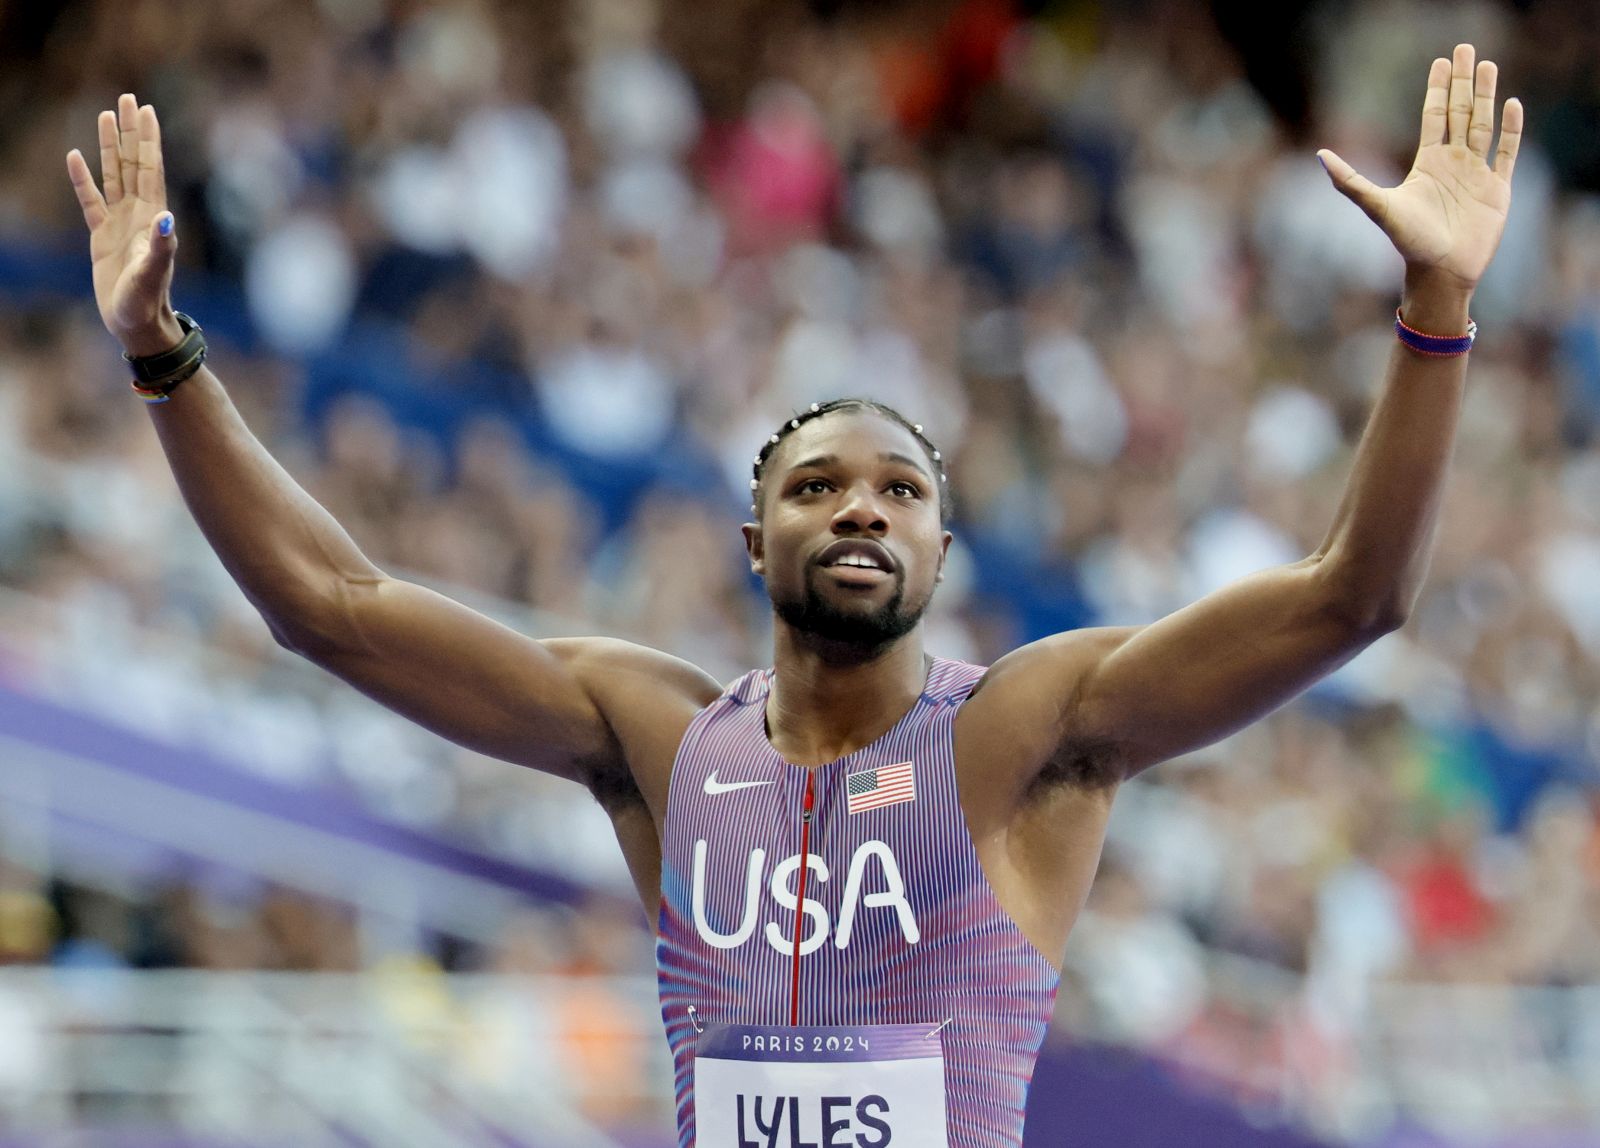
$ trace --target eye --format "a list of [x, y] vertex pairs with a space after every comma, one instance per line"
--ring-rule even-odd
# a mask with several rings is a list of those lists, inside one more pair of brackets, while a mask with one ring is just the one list
[[922, 493], [919, 487], [912, 483], [904, 480], [900, 480], [891, 484], [889, 489], [898, 496], [910, 498], [920, 498]]
[[795, 492], [801, 494], [813, 494], [822, 493], [829, 489], [830, 485], [825, 479], [814, 477], [802, 480], [795, 488]]

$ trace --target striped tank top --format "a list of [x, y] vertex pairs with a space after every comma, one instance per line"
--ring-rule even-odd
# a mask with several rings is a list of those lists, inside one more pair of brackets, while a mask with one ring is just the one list
[[[999, 1148], [1021, 1144], [1027, 1087], [1055, 999], [1058, 974], [997, 902], [980, 864], [957, 796], [953, 732], [955, 716], [985, 668], [936, 658], [920, 698], [895, 726], [869, 746], [814, 770], [790, 764], [770, 745], [764, 718], [772, 671], [752, 670], [693, 718], [675, 757], [664, 829], [657, 961], [660, 1004], [674, 1060], [679, 1148], [694, 1148], [694, 1038], [703, 1023], [782, 1025], [942, 1024], [949, 1143], [960, 1148]], [[802, 837], [810, 863], [800, 867]]]

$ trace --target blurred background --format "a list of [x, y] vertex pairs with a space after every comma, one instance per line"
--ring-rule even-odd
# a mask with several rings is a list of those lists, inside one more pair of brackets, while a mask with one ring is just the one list
[[887, 400], [924, 424], [952, 463], [958, 542], [927, 627], [933, 651], [980, 662], [1065, 627], [1150, 620], [1251, 569], [1304, 556], [1322, 539], [1387, 354], [1401, 268], [1385, 238], [1329, 187], [1313, 149], [1330, 145], [1378, 182], [1397, 183], [1409, 164], [1429, 59], [1471, 40], [1529, 110], [1511, 223], [1473, 310], [1482, 327], [1432, 577], [1410, 624], [1269, 721], [1124, 787], [1092, 903], [1076, 933], [1030, 1108], [1029, 1144], [1561, 1148], [1600, 1144], [1600, 94], [1600, 10], [1570, 2], [921, 0], [85, 0], [0, 5], [0, 971], [0, 1145], [499, 1145], [655, 1148], [670, 1144], [670, 1070], [654, 995], [652, 942], [604, 817], [579, 788], [466, 753], [401, 721], [278, 648], [194, 529], [91, 300], [86, 241], [62, 162], [123, 90], [158, 107], [182, 251], [176, 298], [210, 333], [214, 364], [256, 434], [379, 563], [539, 635], [610, 632], [679, 653], [725, 679], [770, 660], [768, 609], [738, 544], [754, 448], [798, 405], [850, 393]]

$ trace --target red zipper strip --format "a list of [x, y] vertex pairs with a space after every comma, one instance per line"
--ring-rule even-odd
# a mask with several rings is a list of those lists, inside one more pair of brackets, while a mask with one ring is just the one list
[[814, 806], [814, 771], [808, 772], [803, 804], [801, 853], [793, 948], [793, 970], [791, 1008], [791, 1026], [799, 1026], [799, 1003], [801, 924], [805, 900], [806, 879], [809, 866], [809, 838]]

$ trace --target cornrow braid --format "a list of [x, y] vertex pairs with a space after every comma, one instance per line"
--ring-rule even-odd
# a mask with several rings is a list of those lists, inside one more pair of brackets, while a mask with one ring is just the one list
[[755, 457], [751, 482], [752, 512], [758, 514], [766, 468], [771, 457], [784, 440], [801, 427], [826, 415], [842, 411], [872, 413], [895, 423], [911, 433], [925, 451], [935, 474], [938, 490], [941, 523], [948, 523], [952, 507], [947, 474], [940, 449], [924, 434], [922, 425], [914, 423], [892, 407], [870, 399], [850, 397], [810, 404], [808, 409], [794, 416], [768, 437]]

